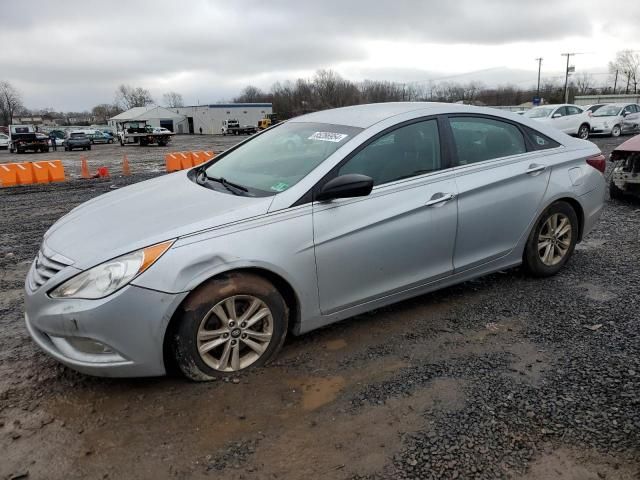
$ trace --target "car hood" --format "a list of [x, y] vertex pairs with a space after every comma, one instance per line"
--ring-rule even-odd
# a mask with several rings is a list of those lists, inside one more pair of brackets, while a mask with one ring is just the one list
[[84, 269], [118, 256], [153, 244], [203, 230], [250, 218], [266, 213], [273, 198], [268, 196], [259, 198], [239, 196], [218, 192], [199, 185], [187, 178], [186, 170], [118, 189], [97, 197], [75, 208], [52, 226], [45, 235], [44, 242], [48, 248], [72, 260], [75, 267]]

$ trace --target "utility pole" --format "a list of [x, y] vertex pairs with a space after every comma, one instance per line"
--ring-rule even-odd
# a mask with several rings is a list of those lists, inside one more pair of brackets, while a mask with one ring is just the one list
[[568, 57], [567, 58], [566, 69], [565, 75], [564, 96], [564, 103], [568, 103], [568, 83], [569, 69], [570, 57], [576, 53], [563, 53], [560, 55]]
[[536, 61], [538, 61], [538, 71], [537, 86], [537, 90], [536, 97], [539, 98], [540, 98], [540, 88], [541, 68], [541, 64], [543, 59], [541, 56], [540, 58], [536, 58]]

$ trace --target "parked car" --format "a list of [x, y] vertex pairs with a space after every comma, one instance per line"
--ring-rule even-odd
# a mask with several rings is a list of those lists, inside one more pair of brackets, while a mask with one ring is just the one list
[[288, 333], [301, 334], [348, 317], [522, 263], [526, 271], [541, 278], [556, 274], [569, 260], [576, 244], [592, 229], [601, 213], [606, 186], [604, 175], [605, 159], [595, 144], [570, 137], [549, 126], [508, 112], [464, 105], [404, 102], [354, 106], [303, 115], [258, 134], [197, 167], [118, 189], [75, 208], [49, 228], [25, 282], [25, 325], [37, 344], [60, 362], [88, 374], [111, 376], [145, 376], [165, 374], [165, 361], [175, 362], [189, 379], [208, 380], [264, 364], [276, 355]]
[[525, 113], [524, 116], [530, 118], [539, 122], [548, 124], [570, 135], [577, 136], [582, 139], [588, 139], [590, 130], [590, 118], [579, 106], [568, 104], [562, 104], [558, 105], [547, 105], [535, 107]]
[[101, 131], [95, 130], [87, 135], [90, 140], [92, 144], [103, 144], [107, 143], [112, 144], [114, 141], [113, 137], [108, 135]]
[[592, 114], [591, 119], [591, 133], [607, 135], [617, 137], [624, 133], [634, 133], [640, 131], [640, 106], [636, 104], [620, 103], [613, 103], [602, 107]]
[[154, 128], [153, 129], [154, 133], [160, 133], [171, 134], [174, 133], [170, 130], [166, 128], [162, 127], [156, 127]]
[[609, 187], [610, 197], [614, 199], [623, 199], [626, 194], [640, 196], [640, 135], [636, 135], [623, 143], [614, 149], [610, 156], [610, 160], [614, 162], [614, 166]]
[[84, 132], [78, 131], [71, 131], [68, 135], [64, 142], [64, 147], [65, 151], [71, 151], [75, 149], [91, 150], [91, 142], [88, 136]]
[[585, 112], [586, 113], [590, 116], [599, 109], [604, 106], [608, 104], [604, 103], [599, 103], [601, 104], [597, 104], [587, 105], [583, 107], [582, 107]]
[[9, 147], [9, 136], [3, 133], [0, 133], [0, 149], [8, 149]]

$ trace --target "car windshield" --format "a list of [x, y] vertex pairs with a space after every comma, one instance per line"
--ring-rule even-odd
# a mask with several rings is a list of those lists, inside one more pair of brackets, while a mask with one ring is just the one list
[[621, 108], [620, 106], [610, 105], [606, 106], [604, 106], [600, 108], [596, 111], [593, 114], [594, 117], [611, 116], [615, 116], [619, 115]]
[[544, 118], [550, 116], [551, 114], [554, 110], [554, 108], [546, 107], [537, 107], [539, 108], [534, 108], [524, 113], [524, 116], [530, 118]]
[[84, 133], [71, 133], [70, 136], [70, 138], [74, 138], [74, 139], [78, 138], [82, 138], [86, 136], [85, 135]]
[[242, 186], [259, 194], [275, 194], [285, 191], [297, 183], [345, 143], [362, 130], [361, 128], [331, 124], [313, 123], [287, 122], [263, 133], [225, 155], [205, 170], [208, 177], [223, 178], [228, 181]]

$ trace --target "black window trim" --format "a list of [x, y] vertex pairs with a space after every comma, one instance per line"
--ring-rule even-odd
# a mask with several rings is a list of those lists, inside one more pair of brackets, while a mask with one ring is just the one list
[[[439, 138], [441, 163], [442, 168], [413, 177], [402, 179], [408, 181], [422, 176], [429, 175], [449, 169], [453, 166], [452, 159], [452, 154], [449, 143], [443, 135], [443, 131], [444, 123], [447, 123], [443, 115], [432, 114], [426, 116], [414, 118], [391, 126], [379, 132], [354, 149], [325, 175], [290, 207], [291, 208], [306, 204], [315, 201], [316, 196], [322, 186], [327, 182], [336, 177], [339, 169], [352, 158], [365, 148], [376, 141], [380, 138], [398, 129], [414, 124], [432, 120], [436, 120]], [[386, 183], [381, 185], [388, 185]]]

